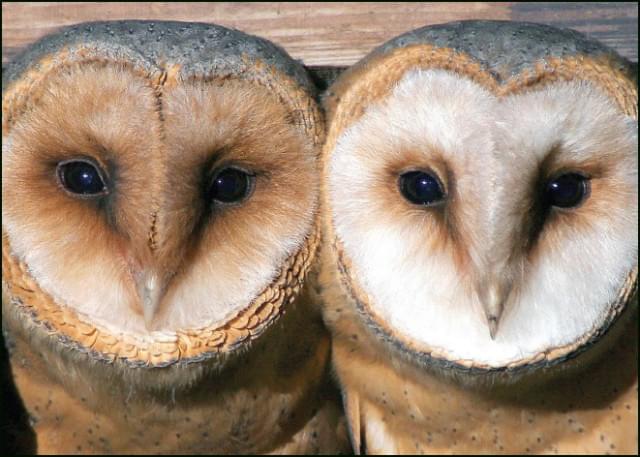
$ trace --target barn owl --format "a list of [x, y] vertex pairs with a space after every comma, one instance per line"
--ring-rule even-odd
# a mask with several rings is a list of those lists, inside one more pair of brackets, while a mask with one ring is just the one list
[[319, 238], [318, 206], [319, 190], [318, 156], [324, 136], [323, 119], [306, 71], [281, 49], [262, 39], [214, 25], [171, 22], [126, 21], [87, 23], [67, 28], [32, 45], [3, 71], [2, 201], [3, 325], [14, 382], [31, 419], [39, 453], [146, 452], [305, 453], [346, 451], [349, 444], [339, 405], [339, 394], [329, 385], [329, 336], [304, 281], [312, 265]]
[[324, 235], [320, 283], [323, 288], [325, 320], [332, 331], [333, 365], [342, 390], [352, 440], [357, 453], [536, 453], [637, 452], [637, 302], [631, 301], [637, 285], [637, 88], [630, 64], [609, 49], [575, 32], [535, 24], [472, 20], [428, 27], [406, 33], [384, 44], [338, 78], [323, 98], [327, 111], [327, 138], [322, 160]]

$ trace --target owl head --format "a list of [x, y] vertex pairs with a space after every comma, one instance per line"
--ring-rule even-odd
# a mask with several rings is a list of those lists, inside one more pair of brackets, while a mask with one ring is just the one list
[[218, 359], [242, 348], [268, 328], [296, 296], [316, 250], [318, 182], [316, 156], [324, 134], [311, 83], [302, 66], [293, 61], [284, 51], [265, 40], [215, 25], [171, 22], [124, 21], [88, 23], [67, 28], [32, 45], [3, 71], [2, 227], [3, 287], [3, 315], [21, 329], [50, 340], [50, 344], [88, 355], [89, 359], [114, 361], [120, 367], [183, 365], [206, 359]]
[[338, 267], [339, 283], [367, 330], [390, 348], [423, 364], [484, 373], [556, 364], [585, 350], [600, 338], [625, 309], [637, 284], [638, 202], [637, 175], [637, 89], [628, 63], [605, 47], [577, 33], [535, 24], [489, 21], [467, 21], [423, 28], [402, 35], [381, 46], [339, 78], [325, 97], [329, 127], [323, 160], [323, 199], [326, 210], [328, 262]]

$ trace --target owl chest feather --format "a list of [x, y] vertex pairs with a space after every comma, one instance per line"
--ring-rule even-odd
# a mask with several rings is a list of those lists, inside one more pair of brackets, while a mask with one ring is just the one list
[[[36, 436], [38, 453], [135, 452], [165, 451], [190, 453], [343, 452], [347, 447], [346, 430], [341, 419], [336, 394], [325, 384], [329, 346], [328, 336], [318, 324], [303, 317], [308, 304], [296, 302], [297, 306], [269, 330], [270, 338], [258, 340], [248, 351], [224, 363], [223, 367], [206, 367], [196, 363], [176, 370], [158, 387], [130, 372], [119, 373], [114, 367], [98, 362], [79, 360], [78, 356], [47, 345], [7, 322], [13, 379], [27, 409]], [[147, 368], [158, 372], [158, 378], [163, 377], [162, 368]], [[304, 326], [306, 330], [302, 336], [297, 330]]]
[[576, 375], [555, 376], [546, 382], [527, 383], [515, 380], [512, 384], [480, 388], [465, 384], [463, 376], [456, 382], [452, 382], [451, 374], [433, 373], [412, 364], [375, 341], [349, 318], [337, 326], [338, 334], [333, 347], [335, 369], [342, 382], [344, 392], [343, 396], [351, 429], [352, 439], [361, 452], [374, 453], [564, 453], [571, 452], [594, 453], [637, 453], [637, 317], [636, 313], [615, 344], [607, 350], [605, 355]]

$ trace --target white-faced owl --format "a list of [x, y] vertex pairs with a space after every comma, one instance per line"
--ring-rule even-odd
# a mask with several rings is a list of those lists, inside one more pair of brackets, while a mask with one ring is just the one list
[[355, 451], [374, 453], [534, 453], [637, 452], [637, 302], [631, 301], [637, 285], [638, 215], [637, 85], [632, 66], [611, 50], [578, 33], [535, 24], [492, 21], [467, 21], [427, 27], [407, 33], [387, 42], [342, 75], [326, 94], [327, 130], [322, 173], [324, 236], [320, 281], [324, 289], [325, 319], [332, 331], [334, 367], [341, 385]]

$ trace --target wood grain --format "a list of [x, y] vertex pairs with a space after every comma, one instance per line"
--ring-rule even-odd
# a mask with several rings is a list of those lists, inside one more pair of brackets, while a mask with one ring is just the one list
[[234, 28], [269, 39], [285, 48], [292, 56], [310, 66], [350, 66], [378, 45], [399, 34], [424, 25], [467, 19], [483, 19], [524, 20], [574, 28], [604, 42], [628, 58], [637, 60], [637, 29], [638, 3], [597, 3], [557, 4], [517, 2], [433, 3], [364, 2], [360, 3], [292, 2], [251, 3], [247, 2], [189, 3], [41, 2], [2, 2], [2, 57], [4, 63], [25, 46], [60, 27], [84, 21], [126, 19], [173, 20], [211, 22]]

